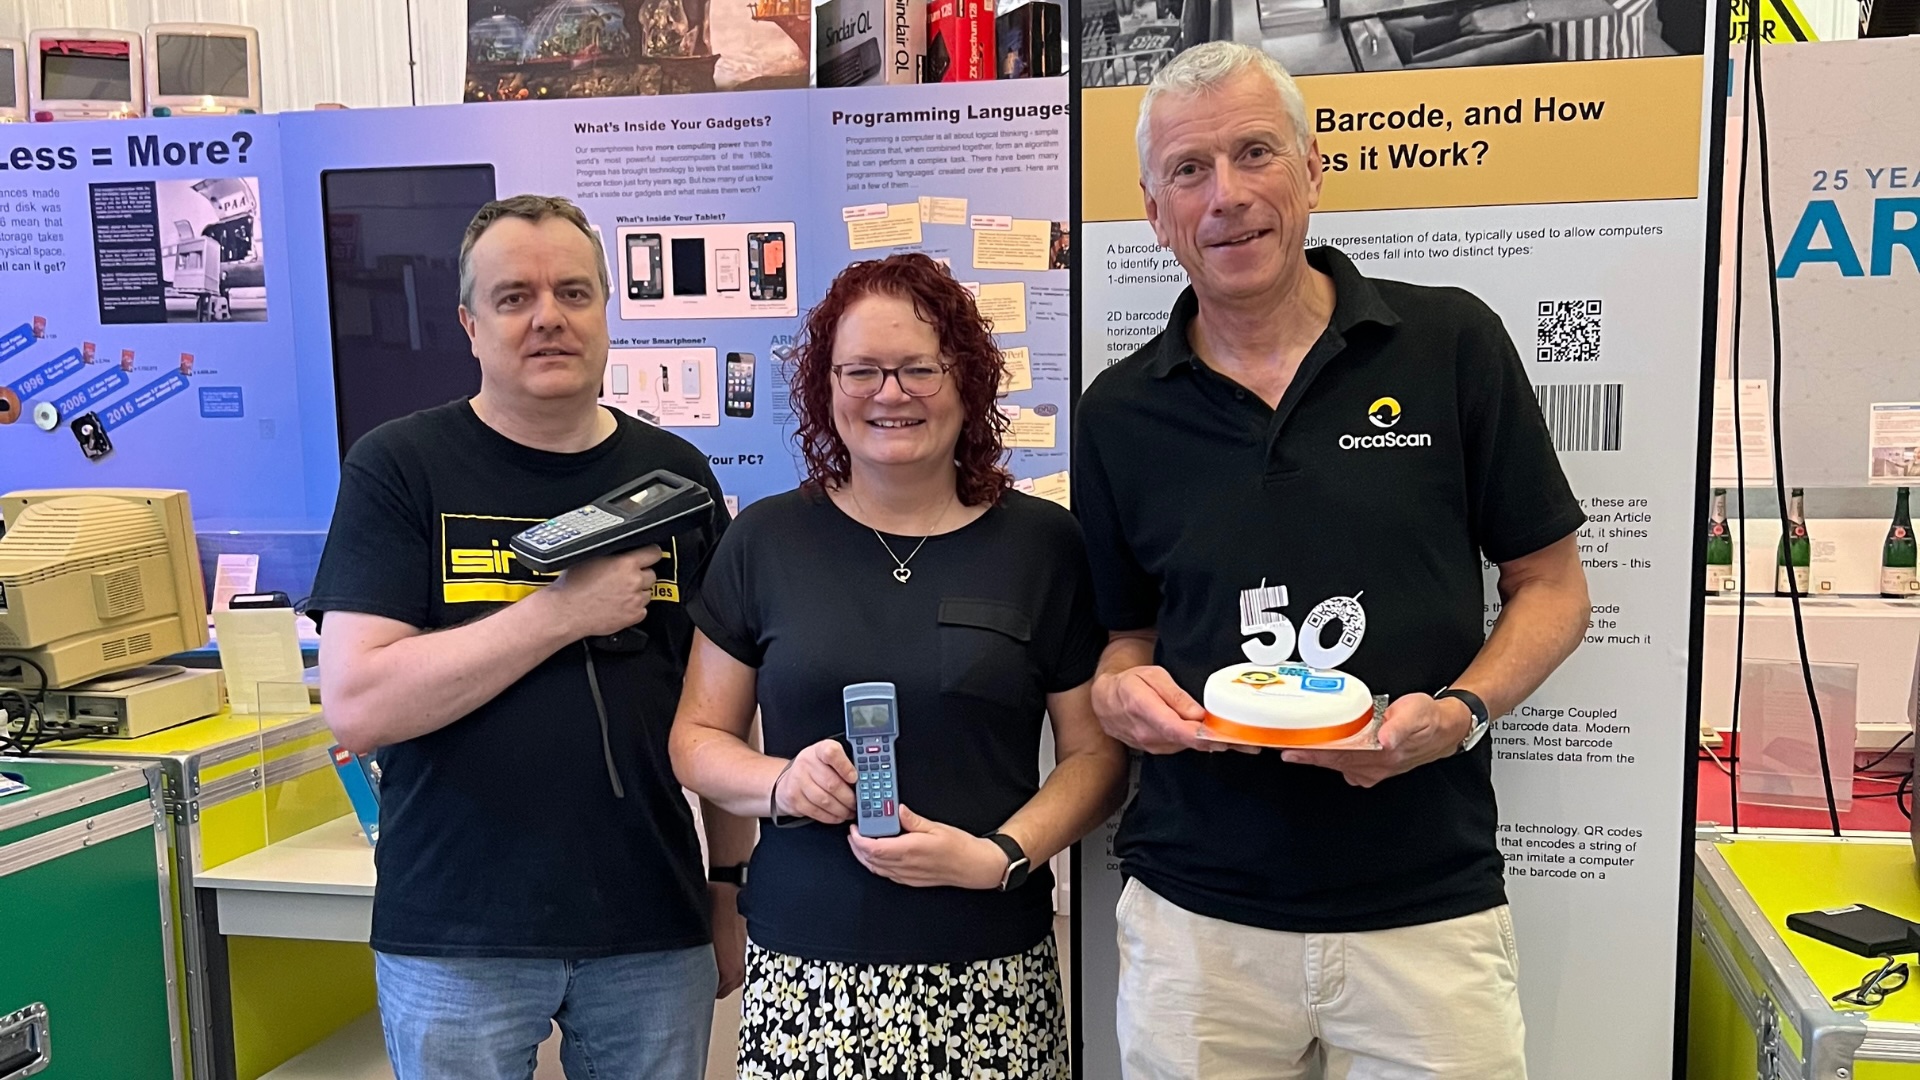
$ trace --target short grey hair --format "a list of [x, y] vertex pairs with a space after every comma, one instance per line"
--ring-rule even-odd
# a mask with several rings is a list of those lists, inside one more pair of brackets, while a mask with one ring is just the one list
[[564, 197], [523, 194], [486, 203], [476, 214], [466, 229], [459, 253], [459, 297], [462, 306], [471, 309], [474, 285], [474, 276], [471, 254], [478, 240], [493, 224], [504, 218], [517, 218], [536, 224], [555, 217], [565, 220], [586, 236], [593, 248], [598, 276], [605, 297], [611, 294], [611, 283], [604, 246], [582, 210], [574, 203]]
[[1305, 102], [1296, 83], [1284, 67], [1261, 49], [1233, 41], [1209, 41], [1179, 53], [1153, 77], [1140, 102], [1136, 133], [1136, 148], [1142, 179], [1148, 176], [1150, 116], [1155, 102], [1163, 95], [1189, 96], [1214, 90], [1249, 69], [1267, 77], [1276, 88], [1294, 131], [1298, 151], [1305, 152], [1310, 144]]

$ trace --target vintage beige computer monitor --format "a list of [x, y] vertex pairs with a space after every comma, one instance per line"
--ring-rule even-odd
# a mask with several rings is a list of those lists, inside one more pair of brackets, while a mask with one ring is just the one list
[[44, 669], [50, 688], [65, 688], [153, 663], [161, 658], [204, 645], [208, 641], [206, 601], [187, 492], [169, 489], [104, 489], [20, 490], [0, 497], [0, 516], [6, 531], [0, 538], [0, 686], [37, 690], [40, 677], [28, 660]]
[[153, 116], [229, 115], [260, 112], [262, 108], [260, 46], [258, 30], [245, 26], [208, 23], [165, 23], [148, 25], [144, 35], [146, 107]]
[[34, 30], [28, 40], [29, 100], [34, 121], [139, 117], [145, 113], [143, 39], [138, 32], [78, 28]]
[[0, 38], [0, 123], [24, 122], [29, 119], [27, 84], [27, 56], [24, 42], [14, 39]]

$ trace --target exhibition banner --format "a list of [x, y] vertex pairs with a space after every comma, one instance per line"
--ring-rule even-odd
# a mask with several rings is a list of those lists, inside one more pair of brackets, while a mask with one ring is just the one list
[[[977, 296], [1011, 362], [1001, 408], [1010, 420], [1011, 465], [1020, 487], [1065, 502], [1067, 471], [1070, 315], [1067, 298], [1066, 86], [1062, 78], [959, 86], [917, 86], [300, 114], [282, 116], [293, 311], [301, 325], [299, 368], [309, 412], [305, 435], [315, 505], [330, 505], [334, 477], [317, 465], [337, 453], [333, 416], [369, 404], [340, 385], [359, 354], [378, 358], [380, 338], [410, 333], [404, 326], [381, 329], [380, 268], [405, 264], [415, 288], [452, 273], [459, 232], [475, 206], [450, 204], [454, 183], [467, 185], [469, 203], [528, 191], [564, 195], [581, 204], [606, 247], [613, 290], [605, 403], [682, 435], [706, 452], [725, 491], [737, 507], [793, 487], [798, 477], [785, 365], [806, 313], [847, 263], [912, 250], [943, 261]], [[435, 213], [458, 223], [424, 252], [401, 246]], [[451, 320], [452, 300], [422, 317]]]
[[1019, 487], [1065, 503], [1071, 391], [1066, 83], [1060, 78], [989, 83], [298, 113], [233, 121], [175, 120], [17, 126], [0, 160], [0, 452], [14, 487], [128, 485], [188, 488], [202, 528], [325, 529], [343, 448], [379, 422], [473, 392], [479, 375], [457, 317], [459, 237], [486, 200], [524, 192], [566, 195], [584, 208], [608, 255], [611, 349], [603, 401], [682, 435], [706, 452], [734, 507], [793, 487], [798, 478], [785, 366], [805, 314], [847, 263], [912, 250], [939, 260], [976, 295], [1010, 361], [1002, 400]]
[[[1664, 1076], [1673, 1073], [1695, 732], [1688, 712], [1709, 209], [1711, 127], [1718, 69], [1698, 46], [1715, 38], [1698, 8], [1690, 31], [1662, 11], [1668, 41], [1691, 39], [1696, 55], [1654, 56], [1642, 36], [1648, 4], [1598, 4], [1599, 40], [1619, 48], [1585, 52], [1552, 24], [1520, 28], [1547, 61], [1613, 55], [1641, 59], [1427, 68], [1396, 39], [1406, 70], [1307, 77], [1299, 80], [1327, 175], [1306, 243], [1339, 247], [1369, 276], [1466, 288], [1498, 312], [1519, 349], [1569, 480], [1589, 519], [1577, 538], [1592, 594], [1592, 623], [1581, 648], [1531, 697], [1491, 730], [1508, 893], [1515, 909], [1530, 1075], [1566, 1080]], [[1138, 85], [1082, 90], [1084, 254], [1080, 269], [1082, 386], [1158, 334], [1187, 279], [1145, 219], [1133, 153]], [[1082, 844], [1078, 948], [1080, 1077], [1120, 1076], [1111, 988], [1117, 980], [1113, 911], [1122, 884], [1112, 844], [1117, 820]], [[1089, 62], [1088, 81], [1144, 83], [1164, 57], [1127, 77]], [[1501, 612], [1489, 564], [1486, 626]], [[1459, 16], [1468, 33], [1499, 5]], [[1368, 32], [1356, 21], [1334, 26], [1337, 35]]]
[[[1826, 488], [1912, 484], [1920, 480], [1920, 435], [1902, 405], [1919, 401], [1913, 345], [1920, 337], [1920, 125], [1913, 121], [1913, 102], [1920, 99], [1920, 38], [1888, 38], [1826, 43], [1817, 48], [1768, 50], [1763, 65], [1783, 362], [1779, 432], [1790, 486]], [[1757, 147], [1750, 147], [1742, 247], [1741, 379], [1770, 387], [1772, 375], [1772, 317], [1767, 304], [1768, 257], [1763, 229]], [[1723, 265], [1727, 294], [1731, 295], [1741, 121], [1730, 119]], [[1732, 377], [1728, 345], [1723, 341], [1721, 376]], [[1731, 340], [1731, 304], [1723, 312], [1723, 338]], [[1817, 562], [1832, 543], [1815, 536]], [[1756, 135], [1750, 114], [1746, 126], [1749, 139]]]
[[9, 125], [0, 152], [0, 371], [0, 461], [6, 464], [5, 489], [67, 485], [188, 487], [202, 528], [298, 526], [307, 516], [295, 351], [277, 120], [255, 116], [238, 118]]

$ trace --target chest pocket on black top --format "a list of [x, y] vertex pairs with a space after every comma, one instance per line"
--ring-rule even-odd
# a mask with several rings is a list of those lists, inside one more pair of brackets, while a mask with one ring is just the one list
[[1028, 647], [1031, 639], [1031, 621], [1026, 611], [1011, 603], [986, 599], [946, 598], [941, 601], [938, 615], [941, 662], [941, 692], [977, 698], [1012, 708], [1023, 708], [1032, 700], [1035, 684]]

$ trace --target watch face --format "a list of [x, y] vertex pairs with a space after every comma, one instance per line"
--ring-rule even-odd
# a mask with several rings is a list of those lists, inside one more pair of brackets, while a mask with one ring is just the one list
[[1011, 862], [1003, 879], [1002, 890], [1007, 891], [1019, 887], [1024, 884], [1030, 873], [1030, 861], [1023, 857]]

